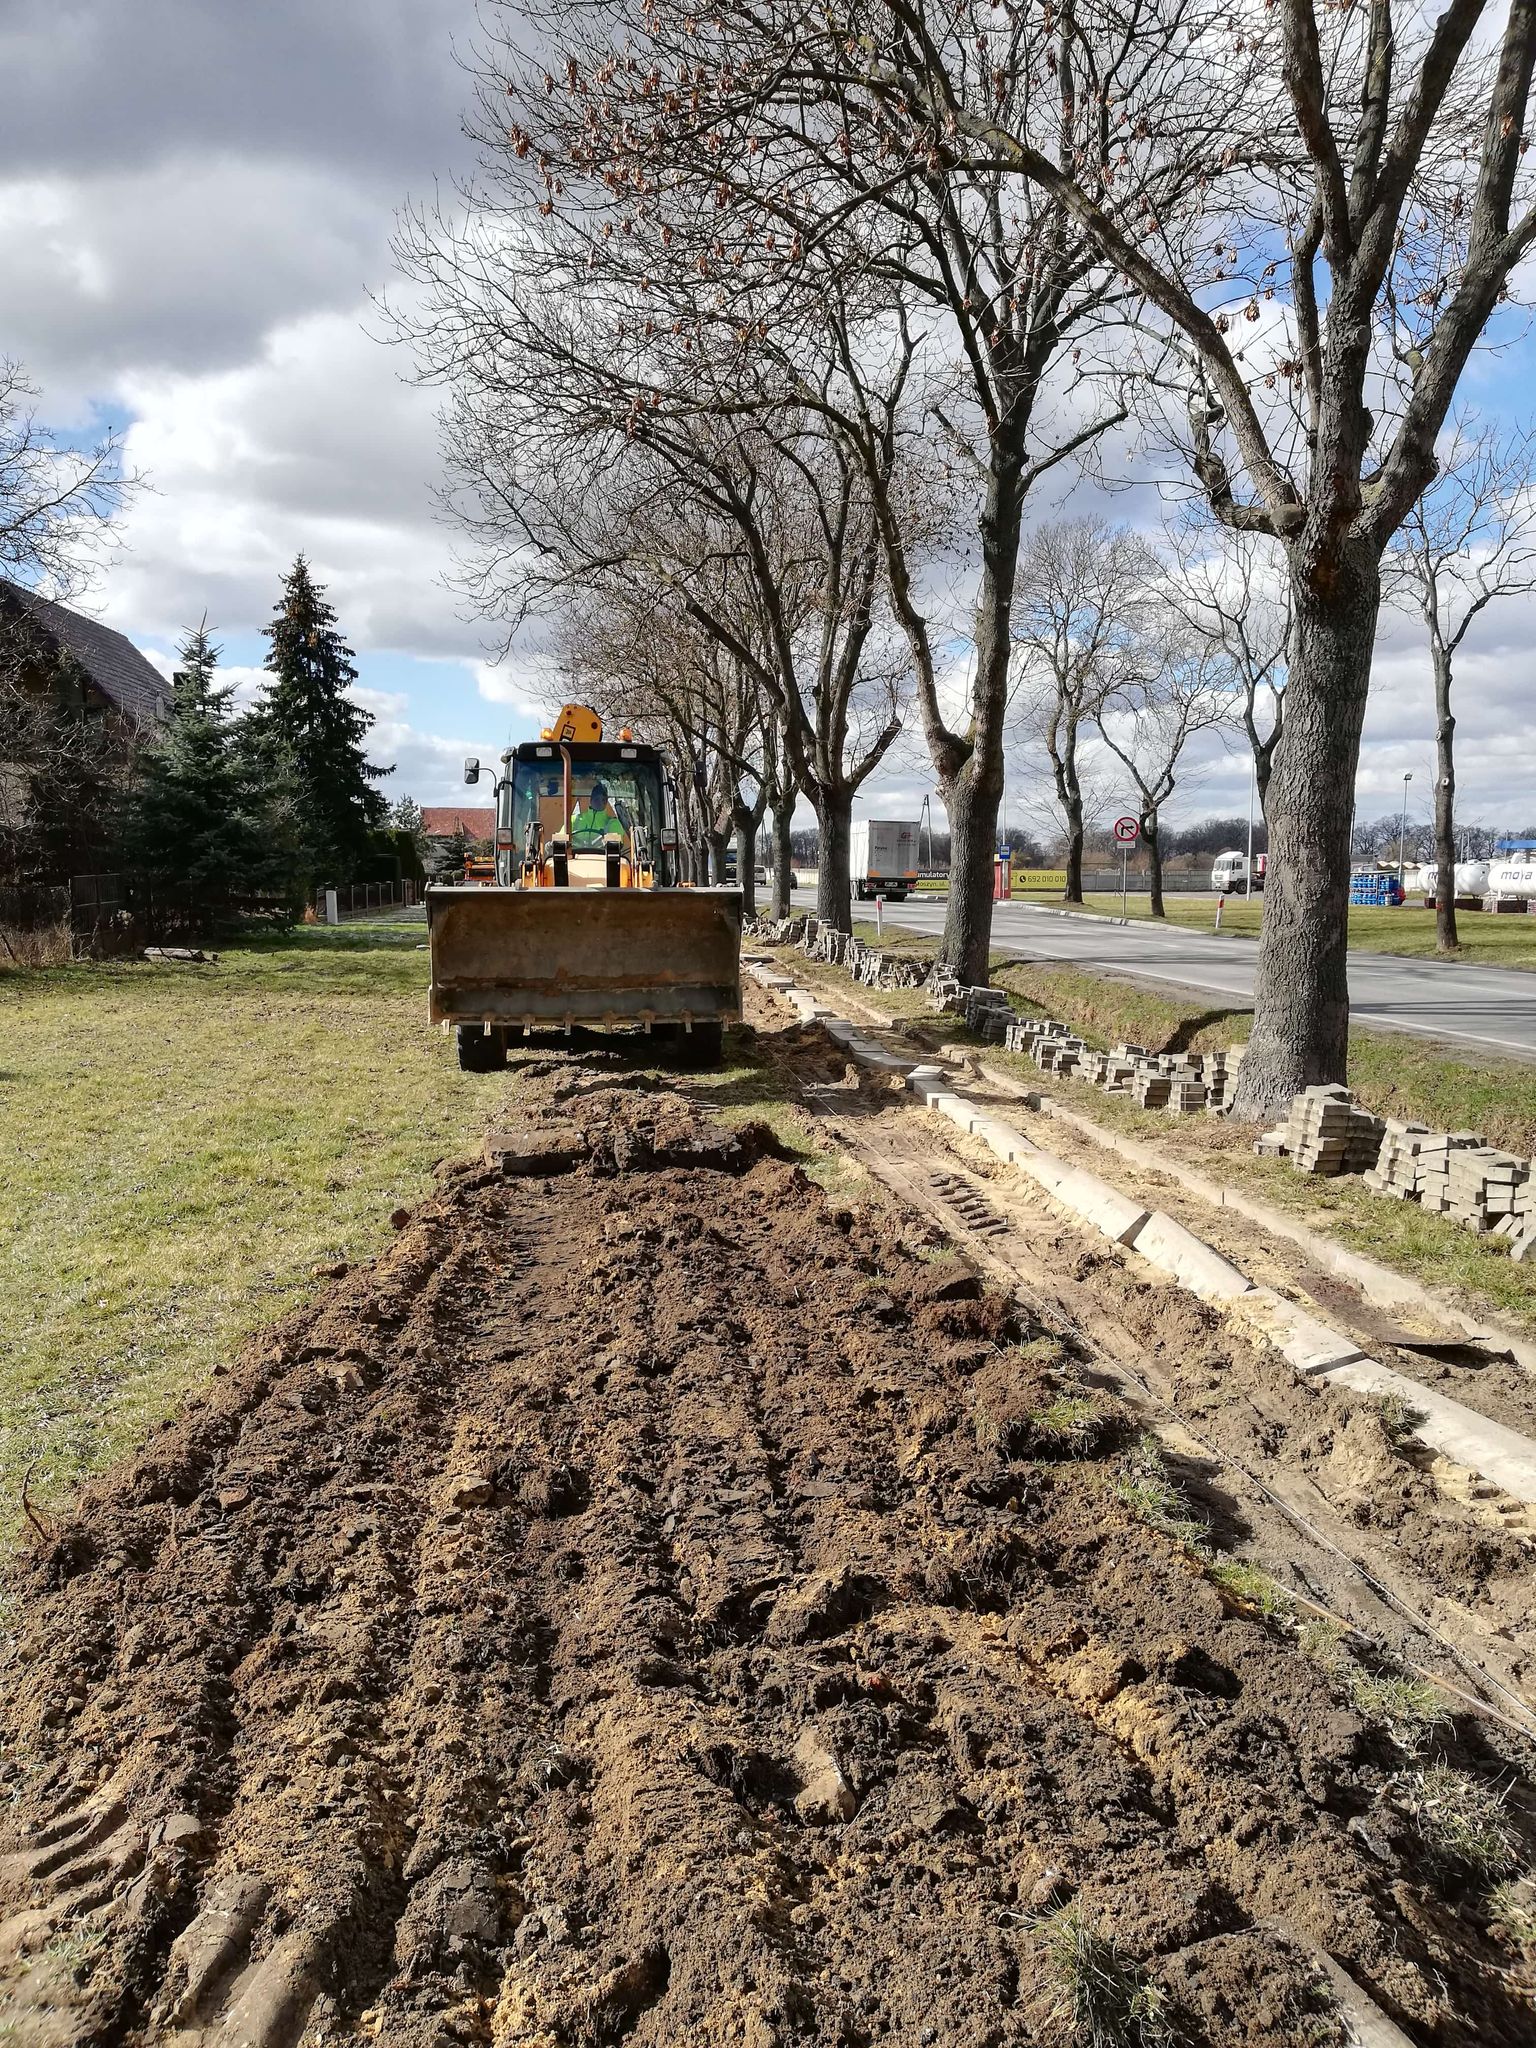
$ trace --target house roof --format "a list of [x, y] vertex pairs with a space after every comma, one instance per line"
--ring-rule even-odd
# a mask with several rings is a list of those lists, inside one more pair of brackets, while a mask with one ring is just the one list
[[496, 815], [494, 807], [422, 806], [422, 829], [429, 838], [452, 838], [461, 828], [470, 839], [483, 839], [492, 837], [495, 831]]
[[0, 578], [0, 592], [29, 612], [52, 641], [73, 656], [90, 680], [121, 712], [145, 722], [159, 718], [171, 697], [171, 685], [124, 634], [19, 585]]

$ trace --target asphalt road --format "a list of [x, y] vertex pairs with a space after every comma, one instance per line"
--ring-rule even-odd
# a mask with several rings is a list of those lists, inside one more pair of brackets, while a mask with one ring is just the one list
[[[1536, 1061], [1536, 973], [1355, 951], [1349, 957], [1352, 1015], [1363, 1023]], [[1172, 985], [1245, 1008], [1252, 1000], [1258, 941], [1239, 937], [1223, 938], [1145, 923], [1122, 925], [1103, 918], [1066, 915], [1031, 905], [1015, 903], [994, 906], [993, 948], [999, 952], [1129, 975], [1142, 982]], [[887, 923], [935, 935], [943, 929], [945, 899], [925, 895], [886, 908]], [[796, 904], [814, 909], [814, 892], [799, 891]], [[855, 913], [870, 919], [874, 906], [861, 905]]]

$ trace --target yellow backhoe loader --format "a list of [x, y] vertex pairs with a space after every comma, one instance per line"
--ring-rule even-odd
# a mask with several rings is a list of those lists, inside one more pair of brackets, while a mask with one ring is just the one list
[[[503, 1066], [511, 1034], [543, 1028], [633, 1028], [681, 1037], [684, 1051], [698, 1064], [718, 1059], [723, 1025], [740, 1017], [741, 896], [739, 890], [679, 885], [674, 801], [659, 752], [623, 731], [610, 743], [595, 711], [569, 704], [540, 739], [503, 752], [496, 792], [495, 884], [431, 888], [426, 893], [431, 967], [429, 1013], [433, 1022], [456, 1028], [460, 1066], [476, 1072]], [[465, 782], [479, 782], [480, 762], [465, 762]]]

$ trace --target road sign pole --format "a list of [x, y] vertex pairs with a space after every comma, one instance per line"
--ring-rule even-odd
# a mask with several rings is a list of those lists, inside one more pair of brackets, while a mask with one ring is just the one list
[[1127, 900], [1127, 884], [1128, 846], [1122, 843], [1122, 921], [1128, 920]]

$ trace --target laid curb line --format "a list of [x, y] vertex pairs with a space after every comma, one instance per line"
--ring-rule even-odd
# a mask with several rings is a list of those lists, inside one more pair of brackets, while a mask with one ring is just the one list
[[[749, 959], [743, 965], [754, 980], [788, 1002], [805, 1021], [815, 1021], [861, 1065], [901, 1078], [920, 1105], [952, 1122], [1029, 1180], [1072, 1218], [1146, 1261], [1159, 1274], [1212, 1307], [1246, 1334], [1269, 1342], [1304, 1380], [1329, 1382], [1371, 1395], [1396, 1394], [1423, 1419], [1414, 1433], [1427, 1447], [1474, 1471], [1523, 1503], [1536, 1505], [1536, 1448], [1529, 1440], [1365, 1355], [1355, 1341], [1269, 1287], [1257, 1286], [1226, 1258], [1173, 1218], [1143, 1206], [1094, 1174], [1059, 1158], [955, 1086], [949, 1074], [932, 1063], [893, 1055], [786, 978]], [[1055, 1111], [1057, 1105], [980, 1066], [982, 1078], [1006, 1092], [1030, 1098], [1030, 1106]], [[1147, 1147], [1121, 1154], [1167, 1171]], [[1066, 1119], [1096, 1138], [1112, 1136], [1068, 1112]], [[1180, 1170], [1184, 1184], [1197, 1188], [1198, 1179]]]
[[[1490, 1347], [1509, 1352], [1525, 1370], [1536, 1376], [1536, 1342], [1495, 1320], [1479, 1318], [1436, 1295], [1423, 1284], [1315, 1232], [1260, 1199], [1213, 1180], [1181, 1161], [1176, 1169], [1182, 1187], [1214, 1207], [1228, 1209], [1297, 1245], [1326, 1270], [1357, 1285], [1368, 1300], [1388, 1310], [1409, 1307], [1424, 1310]], [[1149, 1145], [1111, 1129], [986, 1063], [972, 1048], [952, 1045], [940, 1048], [942, 1056], [973, 1069], [988, 1086], [1062, 1122], [1092, 1142], [1141, 1167], [1167, 1174], [1170, 1162]]]

